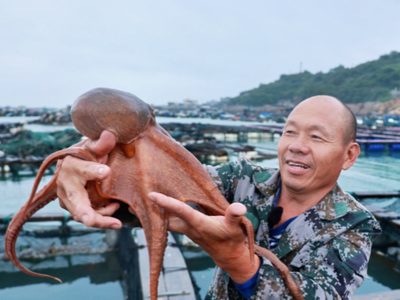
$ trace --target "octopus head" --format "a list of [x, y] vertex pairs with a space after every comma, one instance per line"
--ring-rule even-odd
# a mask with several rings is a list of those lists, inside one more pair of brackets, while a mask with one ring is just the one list
[[115, 134], [118, 143], [129, 144], [139, 136], [149, 125], [154, 118], [155, 114], [153, 109], [146, 103], [134, 95], [129, 93], [113, 89], [105, 88], [95, 88], [85, 93], [76, 99], [71, 109], [71, 117], [74, 124], [79, 132], [91, 139], [98, 139], [104, 129], [110, 131]]

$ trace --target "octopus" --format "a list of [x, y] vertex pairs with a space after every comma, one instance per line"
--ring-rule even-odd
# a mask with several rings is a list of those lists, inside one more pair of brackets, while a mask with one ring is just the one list
[[[139, 224], [143, 227], [148, 246], [150, 262], [150, 300], [156, 300], [158, 281], [162, 266], [163, 256], [167, 243], [168, 213], [148, 199], [149, 192], [158, 192], [187, 203], [196, 203], [204, 213], [211, 216], [224, 215], [229, 204], [207, 172], [196, 158], [176, 141], [156, 122], [154, 109], [133, 94], [109, 88], [96, 88], [80, 96], [74, 103], [71, 109], [71, 117], [77, 130], [90, 139], [98, 139], [104, 130], [110, 131], [116, 136], [117, 144], [109, 154], [107, 163], [112, 173], [103, 181], [88, 181], [86, 188], [93, 207], [100, 208], [114, 200], [122, 203], [121, 208], [134, 213], [120, 214], [121, 218], [127, 215], [131, 218], [131, 223]], [[63, 157], [72, 156], [84, 160], [97, 162], [96, 156], [84, 147], [86, 139], [75, 145], [52, 154], [45, 159], [38, 172], [28, 201], [12, 219], [7, 230], [5, 241], [6, 252], [11, 261], [22, 271], [31, 276], [52, 278], [61, 282], [58, 278], [49, 275], [36, 273], [23, 266], [17, 257], [15, 248], [16, 240], [23, 225], [36, 211], [57, 198], [57, 177]], [[270, 260], [279, 271], [286, 284], [296, 299], [304, 299], [290, 274], [288, 267], [284, 264], [270, 251], [254, 244], [253, 224], [243, 216], [240, 222], [247, 237], [248, 245], [251, 255], [250, 260], [254, 263], [254, 253]], [[47, 168], [56, 161], [58, 162], [54, 175], [50, 182], [37, 192], [38, 185]], [[115, 216], [119, 218], [118, 212]]]

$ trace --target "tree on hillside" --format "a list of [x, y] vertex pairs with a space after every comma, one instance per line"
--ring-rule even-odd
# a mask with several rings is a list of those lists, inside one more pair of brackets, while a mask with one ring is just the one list
[[257, 88], [240, 93], [237, 97], [230, 99], [230, 105], [238, 104], [259, 106], [267, 104], [275, 104], [280, 100], [289, 100], [297, 102], [312, 96], [320, 94], [331, 95], [338, 98], [346, 103], [355, 103], [371, 101], [388, 101], [391, 97], [390, 92], [395, 88], [400, 88], [400, 52], [391, 52], [390, 54], [382, 56], [377, 60], [364, 63], [352, 68], [346, 68], [343, 66], [339, 66], [326, 73], [319, 72], [315, 74], [305, 71], [297, 74], [283, 75], [277, 81], [267, 84], [262, 84]]

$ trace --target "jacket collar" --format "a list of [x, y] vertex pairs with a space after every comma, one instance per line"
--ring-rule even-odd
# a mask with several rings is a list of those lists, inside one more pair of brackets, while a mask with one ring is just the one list
[[[333, 189], [326, 195], [314, 206], [297, 217], [285, 230], [274, 251], [276, 255], [280, 258], [297, 248], [302, 246], [306, 241], [312, 238], [323, 228], [323, 224], [322, 220], [330, 221], [343, 216], [348, 213], [350, 204], [349, 201], [349, 195], [342, 190], [337, 183]], [[280, 171], [273, 169], [257, 170], [252, 177], [257, 188], [268, 200], [268, 204], [273, 205], [274, 197], [278, 188], [280, 180]]]

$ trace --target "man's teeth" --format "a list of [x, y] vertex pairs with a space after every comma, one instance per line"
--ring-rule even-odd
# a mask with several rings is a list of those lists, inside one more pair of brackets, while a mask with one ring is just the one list
[[308, 166], [307, 166], [303, 164], [291, 162], [287, 163], [291, 166], [298, 167], [306, 169], [308, 169]]

